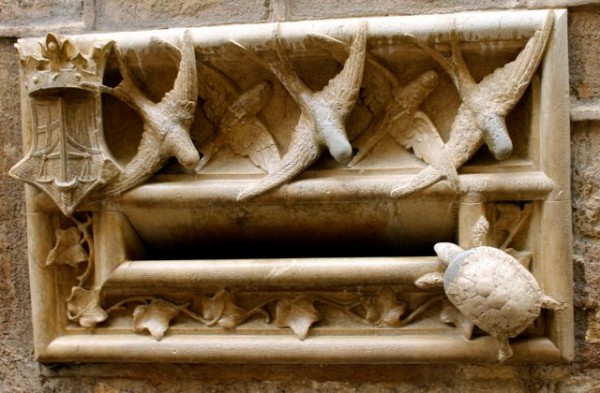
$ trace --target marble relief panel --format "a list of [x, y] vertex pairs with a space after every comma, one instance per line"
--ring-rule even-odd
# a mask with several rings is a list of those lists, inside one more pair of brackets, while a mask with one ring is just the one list
[[25, 155], [9, 172], [26, 183], [36, 355], [42, 361], [291, 362], [568, 362], [573, 352], [570, 233], [568, 82], [565, 11], [541, 10], [271, 23], [63, 37], [50, 33], [44, 38], [19, 40]]

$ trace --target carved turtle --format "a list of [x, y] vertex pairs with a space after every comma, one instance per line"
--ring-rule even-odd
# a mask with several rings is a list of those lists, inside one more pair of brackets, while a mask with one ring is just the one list
[[544, 294], [534, 276], [516, 259], [502, 250], [486, 246], [481, 246], [466, 250], [452, 243], [437, 243], [434, 247], [437, 256], [448, 266], [445, 273], [430, 273], [416, 280], [415, 284], [420, 287], [429, 287], [443, 285], [447, 298], [466, 318], [498, 341], [498, 360], [502, 362], [511, 357], [512, 353], [508, 339], [521, 333], [539, 316], [542, 308], [557, 310], [563, 308], [563, 304]]

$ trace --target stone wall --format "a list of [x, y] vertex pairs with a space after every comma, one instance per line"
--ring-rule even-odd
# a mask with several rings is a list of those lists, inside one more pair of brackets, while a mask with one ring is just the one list
[[[484, 0], [395, 0], [369, 1], [359, 0], [53, 0], [0, 0], [0, 166], [0, 322], [0, 391], [13, 392], [199, 392], [293, 391], [342, 392], [476, 392], [483, 391], [506, 392], [534, 391], [551, 392], [600, 392], [600, 131], [600, 1]], [[21, 156], [20, 106], [18, 102], [18, 71], [13, 46], [16, 38], [43, 34], [48, 31], [72, 33], [275, 21], [398, 14], [443, 13], [474, 10], [562, 7], [569, 5], [569, 37], [572, 128], [571, 132], [574, 250], [574, 276], [576, 332], [576, 358], [573, 364], [548, 366], [406, 365], [337, 366], [321, 365], [181, 365], [125, 364], [42, 365], [32, 360], [29, 284], [27, 270], [23, 186], [5, 174]]]

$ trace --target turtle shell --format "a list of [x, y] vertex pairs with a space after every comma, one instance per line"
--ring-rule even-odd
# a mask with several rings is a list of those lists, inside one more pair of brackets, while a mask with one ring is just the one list
[[526, 328], [539, 316], [542, 302], [542, 292], [534, 276], [514, 258], [499, 249], [483, 246], [468, 250], [460, 254], [450, 262], [444, 277], [444, 288], [448, 298], [466, 317], [483, 330], [495, 337], [507, 338], [516, 336]]

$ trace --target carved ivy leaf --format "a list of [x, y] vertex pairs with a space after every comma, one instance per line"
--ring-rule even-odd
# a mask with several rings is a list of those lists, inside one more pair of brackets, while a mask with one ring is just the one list
[[290, 327], [301, 341], [305, 339], [312, 324], [321, 320], [321, 316], [318, 311], [314, 308], [314, 301], [311, 297], [304, 295], [300, 295], [293, 299], [283, 299], [277, 303], [276, 310], [276, 315], [275, 322], [278, 327]]
[[380, 325], [386, 325], [392, 327], [400, 326], [402, 317], [406, 310], [406, 304], [397, 300], [395, 292], [390, 288], [384, 288], [366, 302], [365, 306], [367, 310], [366, 318], [369, 322]]
[[88, 261], [88, 254], [81, 244], [82, 233], [75, 227], [71, 227], [65, 230], [59, 229], [56, 230], [56, 244], [49, 254], [46, 260], [46, 266], [62, 264], [66, 264], [75, 267], [77, 267], [80, 263]]
[[140, 333], [147, 329], [153, 337], [159, 342], [164, 336], [170, 325], [171, 320], [179, 314], [180, 308], [172, 304], [160, 299], [157, 299], [148, 304], [137, 306], [134, 310], [133, 314], [134, 332]]
[[105, 310], [101, 307], [100, 290], [98, 289], [89, 290], [79, 287], [73, 287], [70, 296], [67, 300], [67, 314], [69, 320], [78, 322], [81, 327], [88, 328], [94, 328], [96, 324], [100, 323], [106, 320], [108, 316]]
[[236, 305], [236, 300], [233, 294], [228, 289], [222, 289], [211, 298], [203, 296], [199, 297], [195, 304], [195, 308], [200, 309], [203, 317], [204, 318], [209, 321], [208, 325], [216, 324], [221, 327], [230, 330], [238, 326], [247, 316], [246, 310]]

